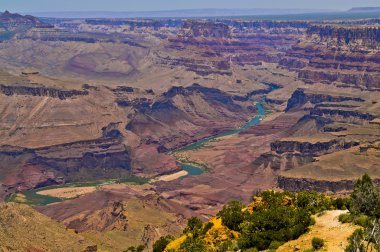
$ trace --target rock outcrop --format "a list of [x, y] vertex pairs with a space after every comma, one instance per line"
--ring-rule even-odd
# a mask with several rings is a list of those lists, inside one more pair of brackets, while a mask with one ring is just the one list
[[187, 87], [173, 87], [155, 100], [151, 105], [142, 107], [136, 106], [136, 114], [128, 124], [126, 128], [135, 133], [144, 139], [146, 143], [158, 145], [161, 153], [190, 143], [196, 140], [234, 128], [234, 125], [243, 125], [251, 117], [255, 110], [249, 102], [244, 103], [240, 102], [236, 102], [236, 97], [214, 88], [208, 88], [197, 84]]
[[280, 61], [280, 64], [288, 69], [297, 71], [299, 78], [310, 84], [318, 82], [328, 84], [333, 84], [343, 87], [353, 87], [363, 89], [375, 90], [379, 89], [380, 78], [379, 74], [380, 66], [379, 62], [380, 54], [380, 29], [378, 26], [360, 25], [342, 25], [335, 24], [331, 25], [311, 25], [307, 31], [307, 37], [300, 40], [300, 42], [293, 46]]
[[0, 93], [1, 93], [8, 96], [17, 95], [43, 96], [61, 99], [62, 100], [73, 97], [77, 96], [81, 96], [88, 95], [88, 91], [74, 90], [61, 90], [53, 88], [46, 87], [40, 86], [42, 87], [23, 86], [19, 85], [6, 85], [0, 84]]
[[[323, 180], [319, 180], [304, 178], [296, 178], [280, 176], [278, 178], [278, 185], [281, 189], [298, 192], [301, 191], [316, 191], [326, 193], [324, 192], [340, 193], [345, 192], [349, 192], [353, 190], [356, 180], [343, 180], [333, 181]], [[373, 181], [380, 186], [380, 180], [376, 179]]]
[[[97, 180], [101, 178], [118, 178], [127, 177], [132, 175], [131, 159], [129, 151], [121, 142], [120, 134], [113, 130], [107, 132], [106, 137], [97, 140], [77, 142], [33, 149], [4, 146], [0, 147], [0, 159], [4, 165], [0, 165], [0, 169], [6, 176], [0, 181], [2, 188], [0, 195], [3, 197], [15, 192], [67, 182], [73, 182]], [[8, 166], [12, 164], [11, 168]]]
[[[315, 93], [306, 93], [305, 90], [301, 89], [297, 89], [292, 95], [290, 99], [288, 101], [287, 106], [285, 110], [287, 112], [293, 110], [302, 108], [305, 104], [310, 103], [314, 105], [328, 102], [332, 103], [333, 102], [337, 103], [347, 101], [361, 102], [365, 101], [361, 98], [357, 97], [337, 96], [333, 96], [325, 93], [325, 94], [319, 93], [321, 94]], [[332, 105], [336, 107], [336, 104]]]

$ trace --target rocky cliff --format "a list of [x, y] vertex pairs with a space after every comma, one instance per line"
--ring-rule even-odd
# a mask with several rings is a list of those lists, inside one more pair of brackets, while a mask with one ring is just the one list
[[242, 125], [251, 117], [255, 110], [247, 99], [241, 98], [247, 102], [240, 102], [236, 101], [236, 97], [221, 91], [215, 88], [208, 88], [194, 83], [192, 86], [184, 87], [174, 87], [170, 89], [155, 100], [149, 106], [139, 107], [135, 107], [136, 113], [127, 126], [127, 130], [131, 131], [142, 137], [147, 143], [160, 145], [160, 151], [167, 151], [190, 143], [195, 140], [203, 138], [209, 135], [214, 135], [238, 125]]
[[184, 24], [182, 28], [179, 33], [180, 36], [188, 37], [192, 37], [199, 38], [197, 37], [210, 38], [229, 38], [231, 37], [231, 33], [230, 28], [228, 25], [222, 23], [212, 22], [203, 21], [187, 20]]
[[[312, 92], [307, 93], [304, 89], [297, 89], [292, 95], [290, 99], [288, 101], [287, 106], [285, 110], [287, 112], [293, 110], [299, 109], [304, 107], [307, 103], [311, 103], [313, 105], [322, 105], [322, 103], [338, 103], [346, 101], [363, 102], [364, 102], [363, 98], [351, 96], [353, 97], [345, 96], [333, 96], [329, 94], [325, 93], [310, 93]], [[337, 107], [337, 104], [332, 105]]]
[[379, 49], [380, 43], [380, 28], [376, 26], [363, 26], [359, 27], [351, 26], [327, 25], [313, 25], [307, 29], [308, 36], [312, 37], [318, 40], [323, 43], [329, 43], [329, 46], [348, 47], [354, 47], [366, 49]]
[[61, 90], [53, 88], [40, 86], [36, 87], [31, 86], [13, 85], [6, 85], [0, 84], [0, 93], [1, 93], [8, 96], [17, 95], [43, 96], [61, 99], [62, 100], [73, 97], [77, 96], [81, 96], [88, 95], [88, 91], [74, 90]]
[[[278, 179], [278, 186], [283, 189], [297, 192], [302, 191], [313, 191], [323, 192], [342, 193], [346, 193], [352, 191], [354, 187], [356, 180], [343, 180], [333, 181], [323, 180], [319, 180], [300, 178], [293, 178], [289, 177], [279, 176]], [[380, 184], [380, 180], [376, 179], [373, 181], [378, 185]]]
[[[2, 174], [7, 174], [0, 180], [2, 188], [0, 195], [4, 196], [17, 191], [22, 191], [35, 188], [67, 182], [72, 182], [87, 181], [110, 178], [120, 178], [127, 177], [132, 175], [130, 151], [121, 143], [120, 133], [114, 130], [110, 130], [104, 138], [88, 141], [84, 141], [33, 149], [4, 146], [0, 147], [0, 160], [4, 163], [0, 167]], [[12, 167], [8, 166], [12, 163]]]
[[380, 54], [380, 30], [378, 26], [353, 25], [311, 25], [307, 31], [307, 36], [302, 39], [287, 52], [285, 57], [280, 60], [280, 64], [288, 69], [297, 71], [299, 78], [310, 84], [317, 83], [333, 84], [343, 87], [354, 87], [362, 89], [376, 90], [379, 89], [379, 82], [380, 78], [379, 74], [380, 66], [379, 62]]

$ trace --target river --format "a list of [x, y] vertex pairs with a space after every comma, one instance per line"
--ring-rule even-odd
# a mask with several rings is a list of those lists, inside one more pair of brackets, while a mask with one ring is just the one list
[[[258, 114], [248, 122], [242, 127], [237, 129], [227, 131], [217, 135], [205, 138], [184, 147], [183, 147], [168, 153], [172, 154], [184, 151], [192, 150], [200, 148], [209, 142], [219, 138], [222, 137], [237, 134], [248, 129], [253, 126], [259, 124], [265, 115], [266, 113], [264, 108], [262, 104], [262, 100], [260, 100], [256, 102], [256, 106]], [[205, 172], [204, 170], [196, 166], [186, 163], [180, 163], [182, 169], [188, 172], [188, 176], [192, 176], [199, 175]]]

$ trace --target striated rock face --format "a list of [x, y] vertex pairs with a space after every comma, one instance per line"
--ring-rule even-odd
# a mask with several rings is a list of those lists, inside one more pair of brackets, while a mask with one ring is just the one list
[[[292, 110], [301, 108], [303, 106], [307, 103], [316, 104], [327, 102], [339, 102], [350, 101], [363, 102], [364, 100], [360, 98], [356, 97], [333, 96], [326, 94], [306, 93], [303, 89], [297, 89], [292, 95], [290, 99], [288, 101], [287, 108], [284, 110], [287, 112]], [[333, 105], [336, 106], [336, 104]]]
[[339, 46], [357, 46], [374, 49], [379, 49], [380, 43], [380, 27], [373, 26], [356, 27], [352, 27], [332, 25], [313, 25], [306, 31], [309, 36], [315, 36], [322, 42], [328, 42], [332, 45]]
[[271, 150], [279, 154], [290, 153], [294, 152], [307, 155], [316, 156], [314, 157], [337, 151], [347, 149], [359, 145], [359, 142], [346, 142], [342, 140], [335, 139], [330, 141], [313, 143], [308, 142], [288, 141], [276, 141], [271, 144]]
[[203, 21], [191, 20], [187, 20], [184, 24], [180, 32], [179, 33], [180, 36], [191, 37], [196, 37], [194, 38], [200, 37], [209, 38], [207, 37], [216, 38], [230, 38], [231, 36], [230, 27], [227, 25], [222, 23], [212, 22]]
[[54, 98], [58, 98], [62, 100], [76, 96], [81, 96], [88, 95], [88, 91], [70, 90], [61, 90], [52, 88], [42, 87], [21, 86], [17, 85], [13, 85], [9, 86], [0, 84], [0, 93], [4, 94], [8, 96], [17, 95], [24, 95], [41, 96], [45, 96]]
[[376, 118], [374, 115], [367, 113], [363, 113], [356, 111], [351, 110], [331, 109], [326, 108], [320, 109], [322, 108], [316, 108], [316, 109], [311, 110], [310, 115], [316, 117], [326, 117], [332, 119], [337, 122], [348, 122], [360, 124], [364, 121], [370, 121]]
[[129, 152], [121, 142], [119, 135], [115, 130], [111, 130], [106, 133], [106, 138], [89, 141], [84, 141], [65, 144], [34, 149], [30, 149], [4, 146], [0, 148], [0, 161], [5, 164], [0, 166], [2, 173], [7, 175], [1, 179], [2, 189], [1, 196], [15, 192], [56, 184], [67, 182], [97, 180], [103, 178], [120, 178], [132, 175], [131, 160]]
[[[276, 30], [277, 32], [281, 31], [281, 29], [290, 29], [295, 33], [300, 32], [301, 34], [303, 29], [307, 29], [310, 25], [310, 22], [304, 21], [287, 21], [265, 20], [246, 20], [226, 19], [216, 20], [221, 23], [227, 24], [241, 31], [243, 31], [249, 29], [267, 29]], [[289, 30], [283, 30], [285, 32], [289, 32]]]
[[280, 61], [285, 54], [286, 50], [296, 43], [300, 35], [299, 34], [304, 24], [292, 23], [249, 22], [241, 21], [221, 20], [217, 22], [205, 21], [196, 21], [186, 21], [176, 36], [169, 36], [166, 49], [174, 53], [165, 56], [157, 55], [157, 63], [161, 65], [170, 67], [183, 66], [188, 70], [203, 76], [214, 74], [225, 75], [232, 75], [231, 64], [258, 66], [263, 62], [276, 63]]
[[128, 219], [126, 215], [126, 210], [124, 206], [123, 202], [119, 201], [109, 202], [109, 204], [103, 208], [98, 210], [94, 214], [89, 215], [82, 219], [77, 219], [67, 224], [68, 228], [74, 229], [80, 232], [88, 230], [95, 230], [100, 232], [116, 230], [119, 231], [128, 231]]
[[184, 23], [185, 22], [181, 19], [141, 19], [143, 20], [137, 19], [106, 19], [102, 18], [98, 19], [92, 18], [91, 19], [87, 19], [84, 21], [88, 24], [93, 25], [104, 25], [121, 26], [125, 25], [130, 26], [130, 30], [134, 30], [136, 28], [152, 28], [156, 30], [157, 29], [165, 27], [182, 27]]
[[376, 90], [380, 88], [379, 84], [380, 78], [380, 65], [379, 61], [380, 55], [380, 29], [378, 26], [360, 25], [343, 26], [341, 25], [311, 25], [307, 31], [307, 36], [302, 39], [287, 52], [285, 57], [280, 60], [280, 64], [288, 69], [297, 71], [299, 78], [310, 84], [317, 83], [333, 84], [343, 87], [353, 87], [363, 89]]
[[[242, 125], [251, 118], [254, 110], [250, 102], [236, 102], [236, 97], [214, 88], [207, 88], [197, 84], [187, 87], [173, 87], [161, 96], [156, 99], [149, 107], [135, 107], [136, 113], [132, 120], [127, 124], [127, 129], [135, 133], [144, 139], [146, 143], [160, 145], [159, 150], [162, 152], [191, 143], [193, 141], [233, 128], [238, 125]], [[241, 100], [246, 100], [243, 96]]]
[[347, 141], [338, 139], [334, 139], [329, 141], [322, 141], [314, 143], [309, 142], [280, 140], [272, 142], [270, 145], [272, 151], [267, 153], [262, 154], [259, 158], [254, 161], [253, 165], [256, 167], [268, 167], [276, 171], [281, 170], [287, 170], [304, 165], [305, 164], [316, 161], [316, 157], [339, 151], [351, 148], [351, 147], [358, 146], [360, 142], [351, 141]]
[[[356, 180], [344, 180], [334, 181], [318, 180], [303, 178], [293, 178], [289, 177], [279, 176], [277, 181], [278, 185], [282, 189], [292, 191], [316, 191], [325, 193], [326, 192], [340, 193], [341, 192], [348, 192], [353, 190]], [[373, 183], [380, 184], [380, 180], [375, 179]]]

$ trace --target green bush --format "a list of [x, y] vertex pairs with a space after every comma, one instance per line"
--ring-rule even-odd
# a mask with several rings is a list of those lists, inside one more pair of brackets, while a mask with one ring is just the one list
[[193, 217], [189, 219], [188, 220], [187, 227], [185, 228], [183, 232], [184, 234], [191, 233], [193, 236], [195, 238], [201, 235], [202, 231], [202, 227], [203, 225], [202, 221], [198, 218], [197, 217]]
[[250, 248], [242, 251], [246, 252], [258, 252], [260, 251], [256, 248]]
[[281, 246], [283, 243], [284, 245], [284, 242], [274, 241], [272, 241], [269, 246], [270, 251], [271, 250], [275, 250]]
[[324, 240], [317, 237], [314, 237], [312, 240], [312, 246], [314, 250], [318, 250], [322, 248], [324, 245]]
[[207, 251], [207, 248], [205, 243], [202, 239], [198, 238], [188, 237], [181, 245], [179, 251], [180, 252], [203, 252]]
[[205, 224], [202, 230], [202, 234], [203, 236], [207, 234], [206, 233], [215, 225], [211, 222], [209, 222]]
[[224, 206], [223, 209], [216, 215], [222, 219], [222, 223], [231, 230], [240, 231], [239, 227], [240, 225], [244, 220], [247, 214], [241, 211], [245, 207], [241, 202], [237, 201], [233, 201]]
[[361, 229], [356, 229], [352, 235], [348, 238], [349, 243], [345, 250], [347, 252], [365, 251], [364, 246], [365, 248], [364, 244], [363, 239], [364, 241], [365, 232]]
[[367, 227], [369, 225], [370, 219], [368, 216], [364, 215], [358, 215], [360, 216], [355, 216], [353, 220], [353, 223], [360, 226], [365, 227]]
[[349, 214], [350, 213], [347, 213], [339, 215], [339, 217], [338, 218], [341, 223], [352, 223], [353, 221], [353, 215]]
[[366, 173], [362, 178], [358, 180], [355, 184], [353, 193], [351, 194], [352, 202], [351, 200], [350, 212], [356, 215], [364, 214], [370, 217], [380, 217], [380, 192], [377, 186], [373, 184], [372, 180]]
[[240, 248], [246, 248], [255, 247], [260, 250], [268, 249], [272, 241], [284, 242], [298, 238], [301, 235], [306, 232], [311, 222], [310, 214], [305, 210], [292, 207], [278, 206], [272, 206], [267, 209], [260, 211], [254, 211], [252, 215], [241, 225], [241, 235], [238, 241]]
[[132, 246], [128, 248], [125, 252], [143, 252], [145, 248], [145, 246], [143, 245], [139, 245], [138, 247], [134, 247]]
[[153, 252], [163, 252], [168, 244], [175, 239], [173, 236], [169, 235], [168, 236], [164, 236], [162, 237], [154, 243], [153, 248]]
[[335, 208], [339, 210], [345, 210], [349, 209], [351, 202], [351, 198], [347, 197], [348, 198], [336, 198], [333, 204], [334, 204]]

